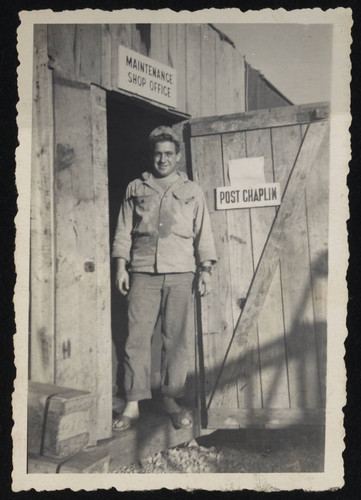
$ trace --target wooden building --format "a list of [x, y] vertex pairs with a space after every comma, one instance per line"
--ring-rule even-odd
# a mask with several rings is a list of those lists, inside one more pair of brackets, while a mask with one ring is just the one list
[[[325, 397], [328, 183], [327, 104], [294, 106], [258, 72], [249, 66], [230, 40], [209, 24], [160, 24], [76, 25], [55, 24], [34, 26], [34, 69], [31, 228], [30, 380], [88, 391], [92, 394], [90, 443], [111, 437], [112, 403], [112, 339], [122, 334], [123, 305], [112, 287], [110, 249], [121, 198], [127, 183], [146, 169], [148, 132], [161, 123], [174, 126], [183, 139], [181, 167], [204, 188], [219, 256], [214, 277], [214, 293], [198, 304], [197, 339], [191, 349], [193, 365], [190, 376], [200, 419], [199, 429], [322, 423]], [[280, 207], [216, 210], [214, 188], [229, 185], [229, 161], [233, 159], [263, 157], [266, 183], [280, 182], [282, 199]], [[176, 70], [176, 102], [171, 106], [119, 87], [119, 46]], [[153, 385], [157, 386], [158, 350], [154, 348]]]

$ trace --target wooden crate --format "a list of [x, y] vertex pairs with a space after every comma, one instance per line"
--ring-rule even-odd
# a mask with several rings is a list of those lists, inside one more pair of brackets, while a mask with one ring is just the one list
[[28, 452], [41, 456], [59, 458], [67, 457], [76, 453], [87, 445], [89, 440], [89, 410], [92, 404], [92, 396], [89, 392], [35, 382], [29, 382], [28, 399]]

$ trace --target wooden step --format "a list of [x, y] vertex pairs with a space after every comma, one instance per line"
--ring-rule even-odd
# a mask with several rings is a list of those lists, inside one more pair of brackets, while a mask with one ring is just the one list
[[66, 459], [46, 457], [34, 454], [30, 454], [28, 457], [28, 473], [109, 473], [110, 454], [104, 449], [98, 449], [97, 447], [93, 449], [83, 451]]
[[30, 381], [28, 395], [28, 452], [36, 455], [55, 458], [62, 458], [73, 455], [88, 445], [89, 439], [89, 411], [92, 405], [93, 398], [90, 392]]

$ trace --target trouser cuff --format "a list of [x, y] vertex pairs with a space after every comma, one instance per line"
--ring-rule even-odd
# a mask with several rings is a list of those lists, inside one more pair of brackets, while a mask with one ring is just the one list
[[185, 388], [173, 388], [169, 386], [162, 386], [161, 388], [161, 392], [163, 396], [174, 398], [180, 398], [184, 396], [185, 394]]
[[147, 390], [148, 391], [126, 391], [126, 398], [127, 402], [134, 401], [140, 401], [146, 399], [151, 399], [152, 395], [151, 396], [151, 391]]

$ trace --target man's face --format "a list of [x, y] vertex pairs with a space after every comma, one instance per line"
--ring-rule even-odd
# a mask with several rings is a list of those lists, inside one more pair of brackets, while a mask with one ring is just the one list
[[153, 172], [156, 177], [166, 177], [173, 173], [176, 169], [178, 163], [180, 159], [180, 153], [176, 153], [176, 148], [174, 143], [170, 141], [166, 141], [164, 142], [159, 142], [155, 144], [152, 157], [153, 159]]

